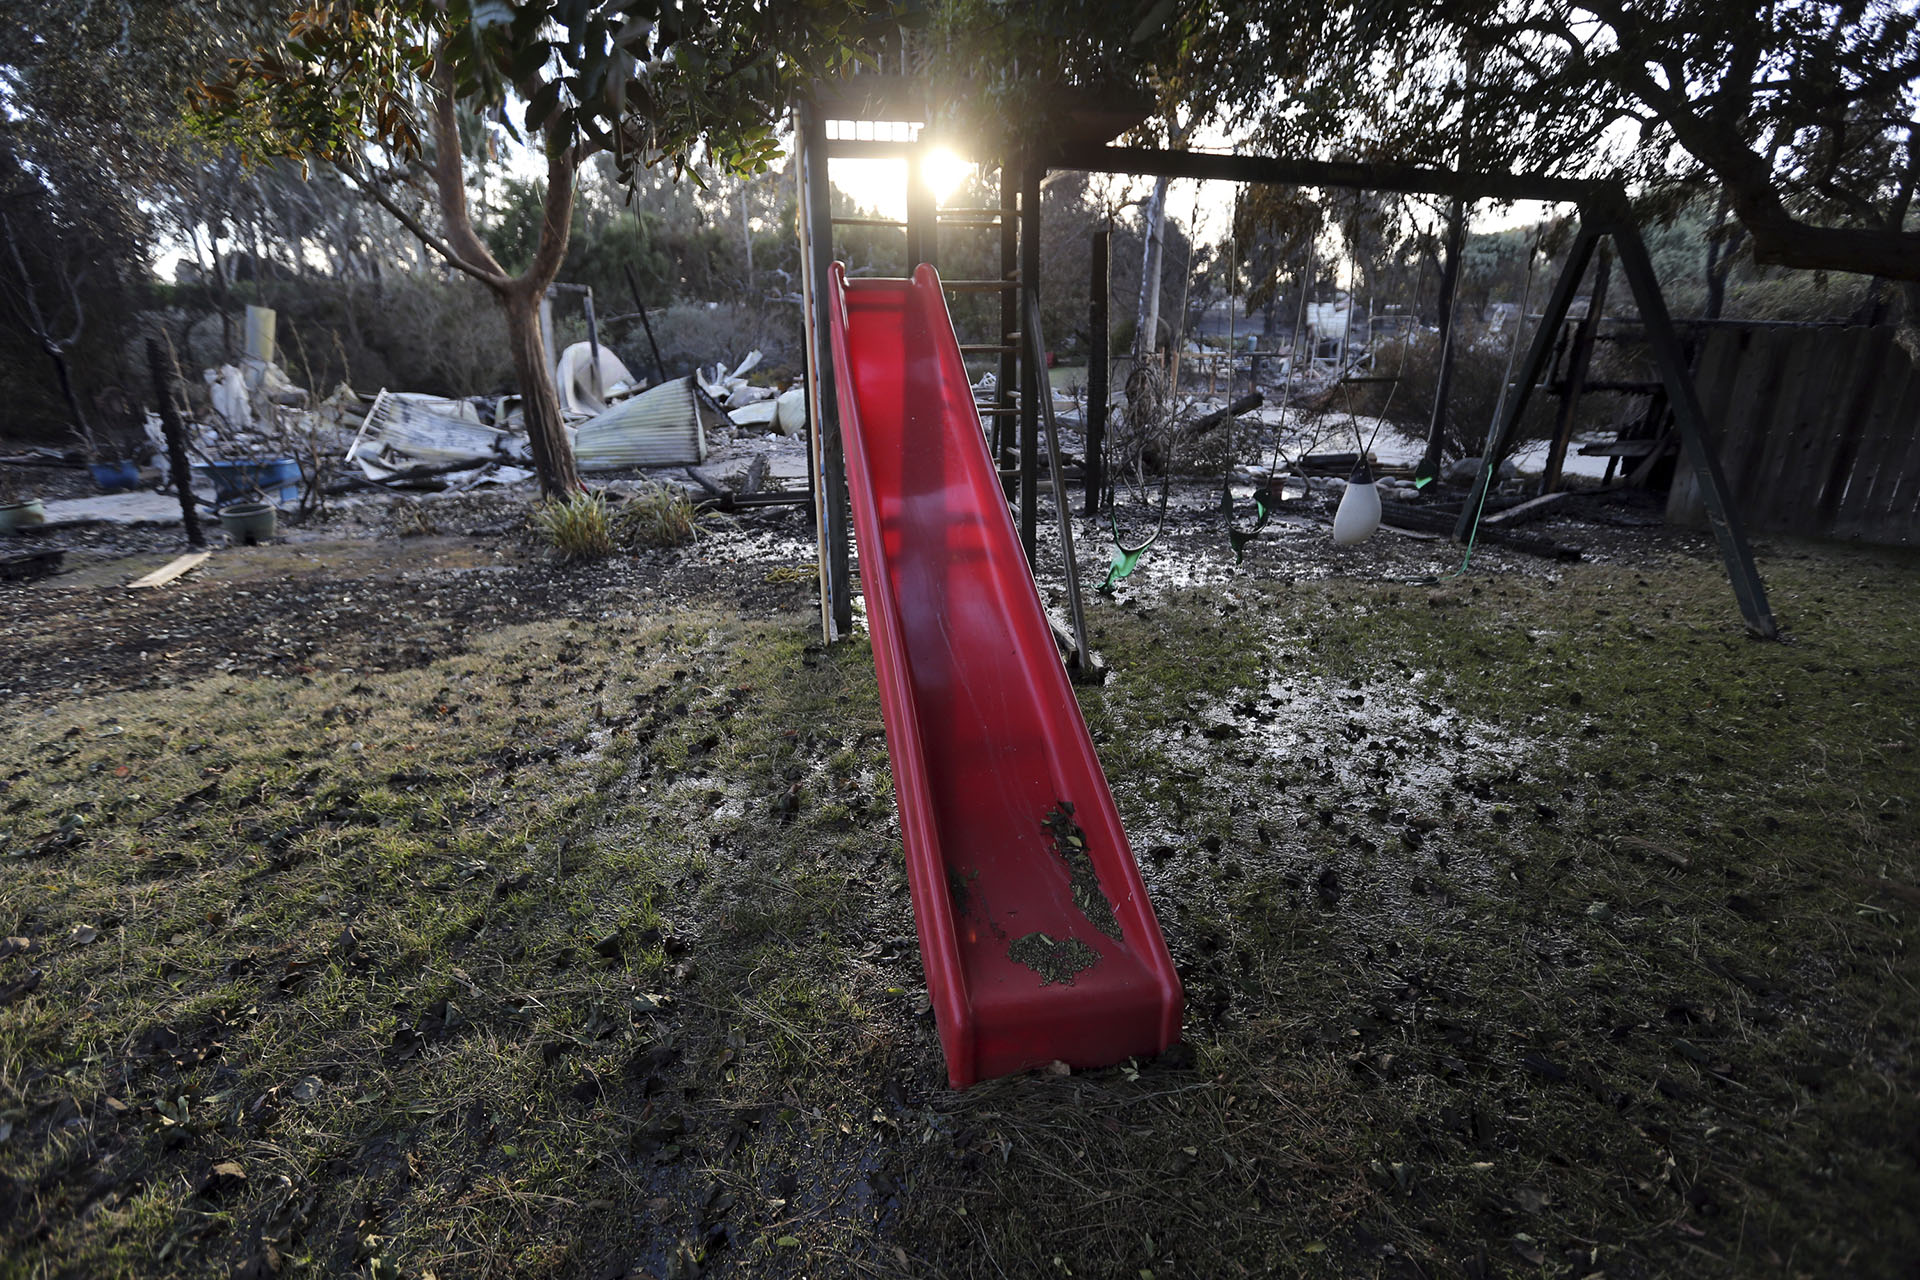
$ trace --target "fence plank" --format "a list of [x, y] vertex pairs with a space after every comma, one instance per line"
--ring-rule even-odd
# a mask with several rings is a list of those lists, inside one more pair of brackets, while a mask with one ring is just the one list
[[1836, 446], [1832, 408], [1836, 396], [1842, 392], [1848, 360], [1850, 330], [1824, 329], [1809, 335], [1810, 358], [1804, 376], [1791, 398], [1792, 410], [1775, 456], [1768, 526], [1778, 532], [1809, 533], [1817, 527], [1811, 517], [1820, 479], [1829, 466]]
[[1695, 370], [1696, 392], [1708, 418], [1719, 426], [1722, 439], [1728, 438], [1729, 430], [1726, 414], [1737, 384], [1736, 380], [1743, 360], [1745, 340], [1750, 336], [1750, 331], [1716, 329], [1708, 332]]
[[1912, 372], [1910, 364], [1896, 354], [1878, 381], [1866, 418], [1862, 442], [1847, 488], [1830, 529], [1834, 536], [1846, 538], [1864, 537], [1868, 529], [1876, 527], [1875, 507], [1890, 505], [1904, 459], [1906, 441], [1900, 425], [1900, 413]]
[[1879, 543], [1910, 545], [1920, 540], [1920, 371], [1911, 371], [1888, 432], [1890, 446], [1887, 468], [1893, 481], [1887, 500], [1873, 502], [1873, 522], [1860, 536]]
[[[1748, 492], [1754, 487], [1750, 467], [1765, 435], [1759, 407], [1770, 402], [1773, 381], [1778, 372], [1776, 362], [1767, 358], [1775, 335], [1761, 330], [1728, 328], [1711, 331], [1696, 370], [1696, 386], [1708, 419], [1716, 427], [1716, 443], [1731, 497], [1747, 512]], [[1697, 528], [1706, 526], [1705, 510], [1694, 475], [1683, 454], [1676, 466], [1666, 514], [1668, 522]]]
[[1833, 423], [1836, 445], [1829, 467], [1823, 477], [1812, 516], [1815, 529], [1830, 531], [1863, 452], [1872, 441], [1870, 414], [1877, 391], [1882, 383], [1894, 334], [1888, 326], [1848, 330], [1855, 337], [1855, 355], [1840, 393], [1833, 402]]
[[[1702, 402], [1719, 431], [1719, 451], [1731, 491], [1752, 528], [1765, 531], [1899, 543], [1920, 542], [1920, 374], [1889, 326], [1809, 329], [1721, 328], [1707, 334], [1694, 377]], [[1670, 522], [1698, 526], [1704, 518], [1693, 476], [1682, 461], [1667, 506]]]
[[1813, 362], [1799, 402], [1793, 433], [1787, 444], [1776, 490], [1776, 528], [1786, 532], [1811, 535], [1821, 528], [1816, 514], [1820, 489], [1841, 445], [1841, 425], [1836, 408], [1846, 397], [1849, 376], [1860, 351], [1859, 330], [1850, 328], [1817, 330], [1818, 342], [1813, 344]]
[[1772, 335], [1779, 350], [1769, 362], [1779, 372], [1770, 397], [1758, 407], [1758, 424], [1762, 434], [1746, 468], [1748, 487], [1743, 508], [1754, 528], [1777, 532], [1779, 528], [1779, 500], [1783, 469], [1794, 444], [1796, 431], [1817, 363], [1816, 352], [1822, 336], [1818, 331], [1792, 334], [1776, 333]]

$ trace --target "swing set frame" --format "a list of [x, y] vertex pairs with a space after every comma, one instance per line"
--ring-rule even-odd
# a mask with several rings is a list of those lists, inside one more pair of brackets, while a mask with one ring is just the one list
[[[1520, 422], [1597, 247], [1608, 237], [1641, 314], [1644, 330], [1745, 625], [1758, 638], [1777, 639], [1778, 630], [1676, 330], [1622, 183], [1545, 175], [1116, 146], [1106, 141], [1138, 121], [1139, 111], [1092, 111], [1082, 125], [1046, 147], [1000, 139], [1001, 197], [997, 215], [1004, 269], [998, 281], [949, 281], [949, 288], [992, 286], [1002, 294], [1001, 379], [1004, 396], [1018, 389], [1017, 407], [1002, 400], [993, 437], [1018, 459], [1008, 479], [1016, 501], [1016, 525], [1030, 565], [1035, 563], [1042, 468], [1051, 462], [1041, 448], [1041, 398], [1049, 384], [1030, 337], [1016, 332], [1020, 318], [1037, 313], [1041, 233], [1040, 187], [1050, 171], [1070, 171], [1507, 200], [1532, 200], [1575, 207], [1579, 221], [1574, 243], [1501, 410], [1488, 428], [1478, 474], [1453, 533], [1456, 541], [1470, 542], [1498, 463], [1511, 451]], [[937, 256], [940, 212], [922, 178], [923, 142], [828, 142], [825, 118], [926, 121], [926, 83], [915, 76], [855, 76], [835, 95], [822, 85], [819, 101], [801, 102], [797, 110], [804, 192], [801, 220], [809, 339], [809, 386], [815, 438], [809, 465], [818, 523], [824, 633], [830, 640], [851, 630], [849, 524], [836, 409], [830, 380], [824, 377], [824, 292], [817, 287], [833, 261], [826, 163], [834, 155], [897, 154], [909, 162], [908, 270]], [[1105, 342], [1092, 342], [1086, 480], [1089, 512], [1098, 498], [1107, 375]], [[1105, 244], [1096, 243], [1095, 268], [1104, 271]], [[1017, 415], [1017, 430], [1003, 432], [999, 424]], [[1068, 496], [1054, 485], [1063, 509]]]
[[[1052, 169], [1246, 183], [1343, 188], [1481, 199], [1527, 200], [1574, 205], [1579, 220], [1573, 247], [1551, 290], [1543, 314], [1497, 418], [1489, 425], [1476, 478], [1454, 531], [1456, 542], [1470, 539], [1498, 464], [1512, 450], [1521, 418], [1551, 356], [1554, 338], [1565, 320], [1599, 244], [1608, 238], [1641, 314], [1648, 344], [1672, 408], [1684, 452], [1698, 479], [1701, 496], [1745, 624], [1757, 638], [1778, 639], [1779, 631], [1714, 444], [1714, 432], [1697, 394], [1686, 357], [1623, 185], [1616, 181], [1380, 164], [1323, 161], [1102, 145], [1067, 144], [1028, 161], [1027, 183], [1034, 184]], [[1095, 342], [1091, 357], [1105, 365], [1104, 343]], [[1022, 437], [1029, 429], [1023, 412]]]

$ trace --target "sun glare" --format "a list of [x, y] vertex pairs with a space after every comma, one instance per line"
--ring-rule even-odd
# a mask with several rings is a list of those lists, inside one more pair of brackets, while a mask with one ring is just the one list
[[925, 179], [936, 200], [942, 203], [974, 173], [976, 166], [947, 148], [936, 146], [929, 151], [924, 160]]
[[[862, 209], [881, 217], [904, 219], [907, 215], [907, 166], [903, 160], [892, 158], [839, 158], [833, 162], [831, 181]], [[927, 151], [924, 169], [926, 180], [937, 202], [943, 203], [976, 173], [977, 166], [948, 149], [936, 146]]]

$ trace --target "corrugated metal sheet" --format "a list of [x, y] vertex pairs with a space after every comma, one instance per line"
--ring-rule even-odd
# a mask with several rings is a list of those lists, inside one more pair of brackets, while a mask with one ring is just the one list
[[638, 380], [611, 349], [605, 346], [599, 346], [598, 381], [594, 377], [593, 345], [585, 341], [567, 347], [556, 364], [555, 379], [561, 398], [563, 413], [581, 415], [598, 414], [607, 408], [605, 397], [615, 389], [635, 384]]
[[583, 472], [699, 463], [706, 459], [706, 429], [726, 424], [724, 412], [696, 386], [693, 377], [685, 377], [655, 386], [613, 406], [579, 426], [573, 440], [576, 464]]
[[[372, 460], [398, 466], [493, 458], [520, 461], [528, 456], [527, 440], [479, 423], [466, 403], [381, 390], [346, 455], [349, 460]], [[402, 455], [411, 462], [393, 463], [393, 454]]]

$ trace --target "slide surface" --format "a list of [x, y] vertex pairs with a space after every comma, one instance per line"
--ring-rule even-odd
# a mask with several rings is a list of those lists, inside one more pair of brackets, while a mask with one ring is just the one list
[[924, 264], [912, 280], [847, 280], [837, 263], [830, 281], [831, 341], [862, 579], [924, 966], [951, 1081], [957, 1087], [1057, 1060], [1082, 1069], [1157, 1054], [1178, 1040], [1182, 991], [1036, 592], [987, 449], [938, 277]]

